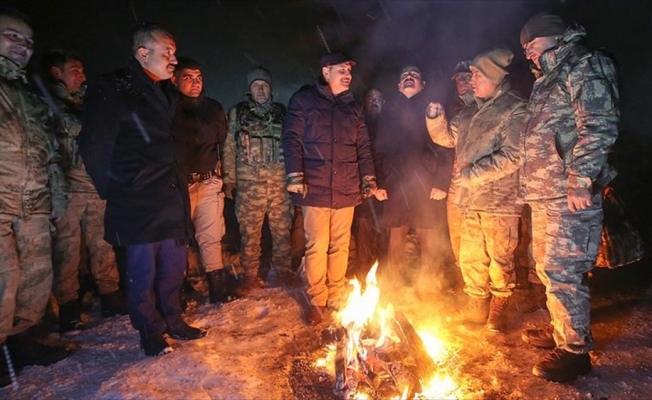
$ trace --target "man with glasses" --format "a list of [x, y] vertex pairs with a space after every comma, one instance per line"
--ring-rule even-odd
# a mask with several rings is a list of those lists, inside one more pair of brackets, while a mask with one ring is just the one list
[[587, 32], [580, 26], [568, 27], [559, 16], [545, 13], [532, 17], [521, 30], [520, 39], [526, 58], [535, 64], [541, 75], [535, 82], [526, 111], [524, 134], [522, 139], [519, 199], [531, 206], [533, 252], [537, 273], [546, 287], [547, 303], [552, 322], [547, 328], [527, 330], [522, 334], [525, 341], [538, 347], [553, 347], [552, 351], [533, 368], [533, 374], [555, 382], [570, 381], [591, 370], [590, 350], [594, 347], [590, 326], [590, 294], [585, 275], [594, 267], [600, 245], [603, 215], [602, 208], [602, 190], [615, 174], [607, 162], [607, 156], [618, 135], [619, 103], [616, 68], [613, 61], [602, 53], [589, 49], [583, 44]]

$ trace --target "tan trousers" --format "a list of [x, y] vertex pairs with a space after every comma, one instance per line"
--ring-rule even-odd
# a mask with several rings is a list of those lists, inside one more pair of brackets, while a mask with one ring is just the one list
[[189, 185], [189, 192], [191, 211], [191, 217], [195, 231], [195, 238], [198, 243], [202, 264], [206, 273], [224, 268], [223, 267], [222, 248], [221, 240], [225, 233], [225, 222], [223, 213], [224, 207], [224, 194], [222, 190], [223, 183], [221, 178], [213, 177], [209, 179]]
[[302, 206], [306, 242], [305, 266], [308, 283], [307, 293], [310, 299], [311, 305], [324, 306], [328, 304], [337, 309], [343, 300], [343, 289], [346, 282], [345, 277], [347, 266], [351, 228], [354, 212], [354, 207], [349, 207], [338, 209]]

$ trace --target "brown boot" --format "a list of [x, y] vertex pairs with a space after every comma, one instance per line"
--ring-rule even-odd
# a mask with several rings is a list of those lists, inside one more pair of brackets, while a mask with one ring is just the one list
[[309, 325], [313, 326], [318, 324], [322, 321], [324, 312], [325, 312], [326, 308], [327, 307], [322, 306], [318, 306], [312, 305], [308, 313], [307, 317], [307, 321]]
[[453, 321], [462, 324], [475, 324], [479, 325], [484, 324], [487, 322], [488, 309], [489, 299], [469, 296], [466, 305], [455, 314], [452, 318]]
[[489, 314], [487, 321], [487, 327], [490, 331], [500, 333], [504, 333], [506, 326], [506, 311], [509, 300], [509, 297], [502, 297], [492, 296], [490, 305]]
[[247, 295], [253, 290], [263, 287], [264, 283], [261, 284], [262, 280], [258, 276], [258, 268], [249, 267], [245, 267], [245, 275], [244, 280], [238, 287], [235, 291], [235, 295], [239, 298]]

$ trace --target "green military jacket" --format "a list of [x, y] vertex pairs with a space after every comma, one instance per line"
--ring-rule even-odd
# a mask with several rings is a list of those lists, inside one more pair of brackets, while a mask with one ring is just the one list
[[434, 141], [444, 143], [448, 137], [448, 144], [455, 144], [458, 169], [455, 184], [457, 188], [450, 201], [467, 210], [513, 215], [519, 215], [521, 206], [517, 205], [518, 171], [520, 163], [519, 154], [519, 143], [525, 112], [525, 101], [511, 90], [507, 82], [503, 81], [494, 97], [485, 101], [478, 100], [478, 110], [470, 116], [470, 111], [460, 115], [447, 125], [443, 116], [439, 116], [429, 123], [429, 132]]
[[66, 177], [70, 192], [95, 193], [96, 191], [91, 179], [86, 170], [80, 156], [77, 139], [82, 127], [79, 113], [74, 109], [79, 107], [78, 104], [80, 99], [76, 99], [71, 96], [62, 82], [49, 86], [49, 91], [54, 104], [54, 112], [57, 119], [57, 124], [56, 135], [58, 142], [61, 155], [61, 164]]
[[282, 124], [286, 109], [282, 104], [269, 101], [263, 104], [257, 104], [251, 99], [239, 103], [228, 111], [228, 134], [225, 143], [223, 158], [223, 176], [225, 184], [235, 184], [238, 180], [257, 181], [285, 181], [285, 171], [283, 154], [281, 143]]
[[0, 213], [26, 218], [33, 214], [49, 214], [53, 211], [60, 216], [64, 214], [66, 206], [67, 189], [64, 176], [60, 167], [56, 141], [53, 131], [54, 121], [50, 109], [30, 90], [23, 70], [19, 69], [17, 65], [7, 58], [0, 56]]
[[566, 31], [558, 46], [542, 54], [539, 60], [543, 75], [536, 80], [527, 107], [524, 131], [521, 141], [520, 151], [523, 161], [520, 174], [519, 198], [525, 201], [566, 198], [568, 188], [585, 188], [598, 190], [616, 175], [607, 162], [607, 156], [618, 135], [619, 111], [619, 96], [616, 71], [613, 61], [602, 53], [590, 51], [581, 42], [585, 35], [584, 28], [578, 27]]

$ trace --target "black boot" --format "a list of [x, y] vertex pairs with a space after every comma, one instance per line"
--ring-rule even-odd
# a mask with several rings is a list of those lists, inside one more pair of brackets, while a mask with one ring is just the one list
[[161, 333], [147, 335], [141, 332], [140, 346], [145, 355], [150, 356], [158, 356], [170, 353], [174, 350], [168, 343], [164, 337]]
[[590, 357], [587, 353], [581, 354], [571, 353], [562, 349], [557, 347], [550, 352], [543, 360], [535, 365], [532, 372], [536, 376], [541, 377], [550, 381], [562, 383], [574, 380], [579, 376], [590, 372], [592, 367]]
[[111, 317], [117, 315], [127, 315], [128, 311], [126, 306], [119, 291], [116, 291], [111, 293], [100, 295], [100, 301], [101, 305], [102, 315], [105, 318]]
[[228, 292], [226, 288], [226, 278], [224, 269], [220, 269], [206, 273], [209, 291], [209, 299], [210, 303], [224, 303], [229, 301], [230, 297]]
[[75, 351], [72, 347], [65, 345], [47, 345], [40, 342], [38, 338], [29, 331], [18, 334], [8, 337], [6, 342], [14, 363], [14, 368], [19, 369], [31, 365], [38, 365], [45, 366], [53, 364], [66, 358]]
[[59, 332], [63, 335], [74, 335], [79, 333], [84, 329], [84, 325], [81, 319], [81, 303], [77, 300], [72, 300], [59, 306]]
[[190, 326], [183, 321], [175, 326], [168, 326], [166, 333], [171, 337], [178, 340], [193, 340], [201, 338], [206, 336], [207, 332], [205, 329], [197, 328]]

